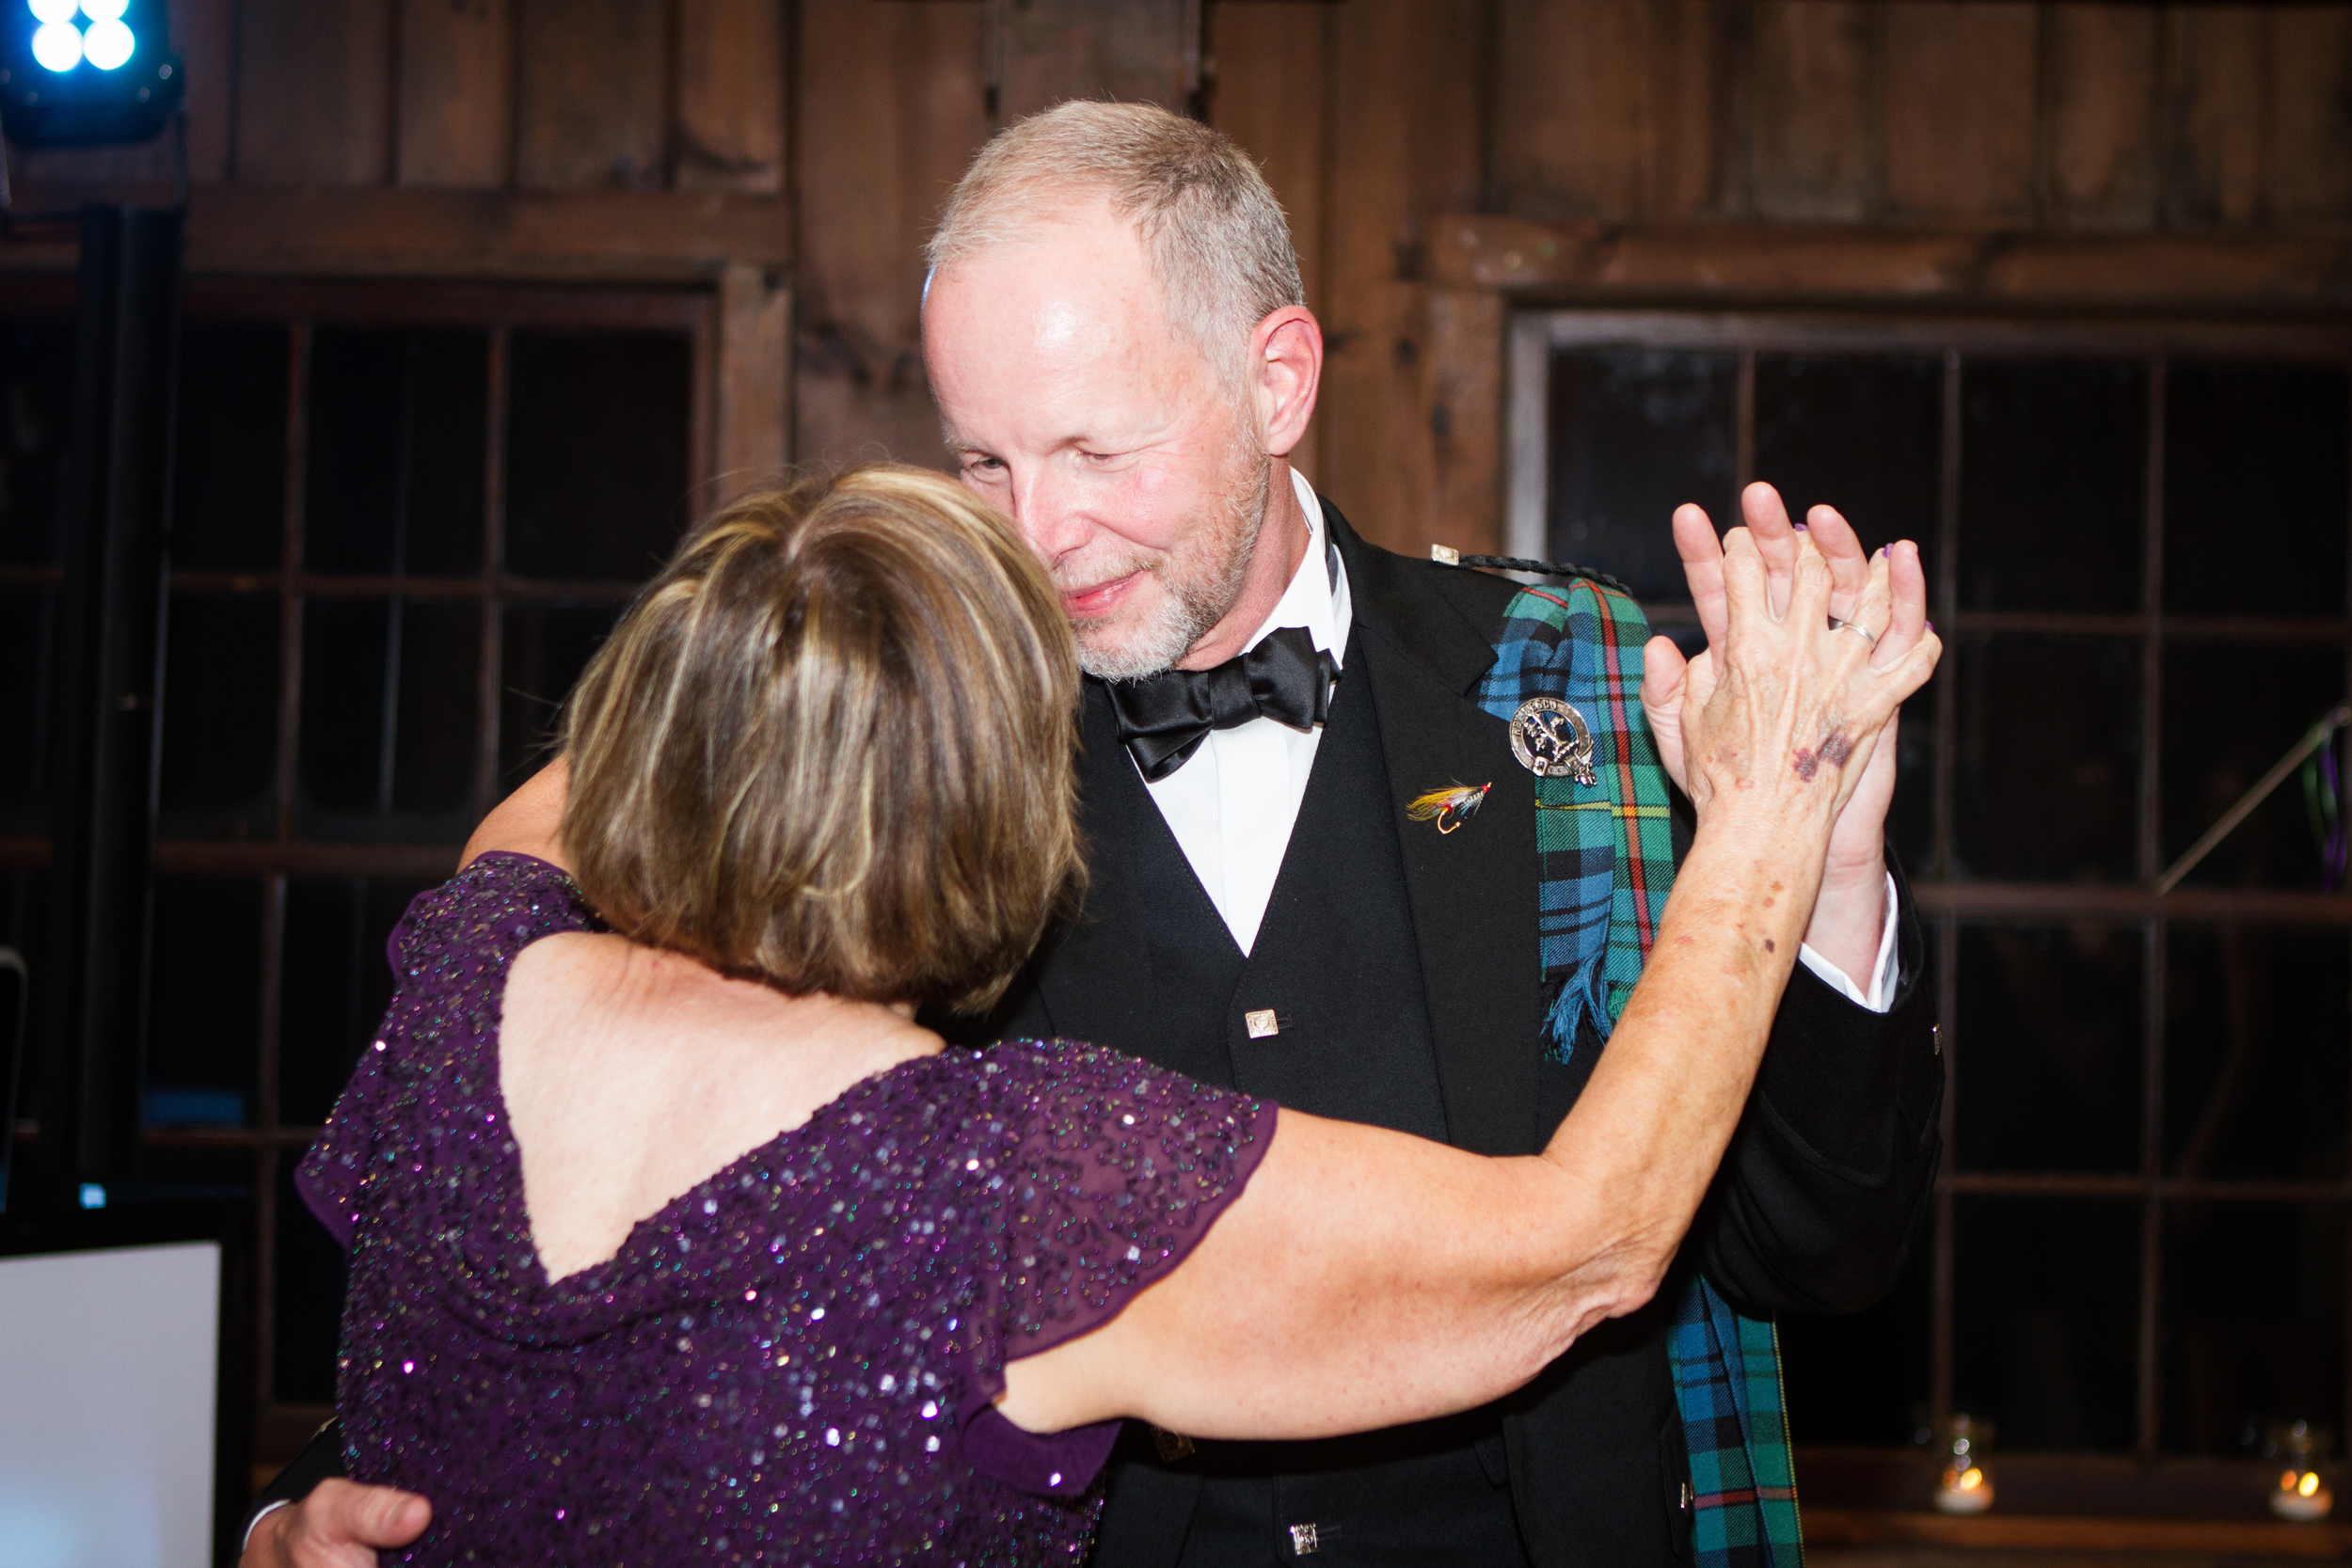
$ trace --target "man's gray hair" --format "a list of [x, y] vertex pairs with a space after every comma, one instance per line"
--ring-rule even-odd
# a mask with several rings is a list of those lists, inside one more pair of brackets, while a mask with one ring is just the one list
[[1285, 215], [1253, 159], [1227, 136], [1203, 124], [1151, 105], [1073, 101], [1019, 121], [992, 138], [953, 190], [926, 252], [931, 272], [994, 245], [1025, 240], [1091, 199], [1107, 201], [1113, 211], [1135, 225], [1176, 325], [1193, 338], [1220, 375], [1239, 383], [1249, 333], [1263, 317], [1283, 307], [1304, 303], [1299, 269]]

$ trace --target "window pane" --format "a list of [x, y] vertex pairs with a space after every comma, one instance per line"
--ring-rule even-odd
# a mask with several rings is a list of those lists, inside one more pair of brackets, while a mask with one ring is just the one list
[[2352, 990], [2346, 935], [2340, 931], [2247, 928], [2186, 929], [2175, 926], [2168, 938], [2165, 1168], [2175, 1177], [2340, 1179], [2344, 1171], [2347, 1083], [2347, 996]]
[[1789, 1312], [1779, 1319], [1787, 1383], [1787, 1408], [1791, 1438], [1804, 1444], [1906, 1445], [1926, 1423], [1930, 1388], [1931, 1231], [1924, 1226], [1915, 1238], [1903, 1275], [1886, 1299], [1859, 1314], [1838, 1316]]
[[470, 577], [481, 570], [487, 420], [487, 334], [481, 332], [404, 332], [320, 327], [315, 334], [310, 376], [310, 444], [307, 495], [306, 564], [317, 572]]
[[2177, 612], [2341, 615], [2345, 606], [2348, 436], [2352, 435], [2352, 404], [2343, 368], [2174, 361], [2168, 367], [2166, 442], [2165, 607]]
[[475, 818], [470, 800], [477, 732], [480, 610], [471, 602], [312, 598], [306, 609], [300, 777], [301, 831], [307, 835], [461, 841]]
[[1954, 768], [1955, 875], [1962, 878], [2113, 883], [2134, 880], [2140, 736], [2139, 644], [2122, 639], [1955, 637], [1946, 658], [1959, 686]]
[[683, 335], [649, 333], [558, 334], [516, 331], [512, 338], [506, 563], [517, 576], [640, 581], [657, 569], [685, 529], [691, 504], [691, 343]]
[[1963, 1196], [1955, 1202], [1955, 1408], [1996, 1422], [1994, 1460], [2002, 1449], [2124, 1449], [2132, 1444], [2136, 1416], [2135, 1354], [2140, 1263], [2137, 1206], [2131, 1202]]
[[160, 803], [163, 832], [177, 836], [269, 837], [274, 830], [280, 606], [275, 595], [171, 594], [167, 638]]
[[427, 883], [296, 879], [289, 880], [281, 1016], [280, 1121], [292, 1126], [323, 1123], [367, 1042], [373, 1038], [390, 999], [392, 976], [386, 955], [386, 941], [412, 897]]
[[333, 1402], [345, 1271], [343, 1250], [311, 1214], [292, 1180], [302, 1152], [290, 1149], [279, 1156], [277, 1182], [276, 1269], [271, 1398], [285, 1402], [324, 1404]]
[[51, 682], [52, 613], [56, 594], [48, 590], [0, 590], [0, 670], [9, 673], [0, 683], [0, 832], [40, 832], [45, 821], [46, 719]]
[[580, 607], [527, 607], [507, 610], [504, 623], [502, 713], [501, 730], [502, 788], [512, 789], [553, 757], [560, 707], [590, 658], [614, 626], [624, 607], [611, 605]]
[[1754, 477], [1777, 486], [1793, 517], [1802, 520], [1810, 505], [1825, 503], [1837, 508], [1872, 549], [1900, 537], [1915, 540], [1931, 561], [1937, 518], [1941, 367], [1935, 359], [1854, 356], [1792, 357], [1758, 356], [1755, 374]]
[[2140, 607], [2147, 414], [2145, 370], [2137, 362], [2054, 360], [1969, 363], [1963, 366], [1959, 596], [1964, 609], [2131, 612]]
[[244, 1126], [251, 1121], [260, 1027], [260, 976], [262, 965], [262, 888], [257, 881], [159, 876], [155, 882], [145, 1118], [147, 1126]]
[[0, 563], [47, 563], [58, 560], [58, 513], [63, 499], [64, 463], [69, 445], [73, 387], [73, 331], [69, 322], [0, 321]]
[[2306, 1419], [2341, 1432], [2344, 1318], [2344, 1267], [2347, 1232], [2342, 1207], [2185, 1203], [2169, 1206], [2164, 1227], [2163, 1446], [2176, 1452], [2235, 1453], [2270, 1422]]
[[262, 571], [277, 569], [283, 556], [289, 332], [281, 325], [190, 321], [183, 329], [177, 431], [172, 552], [175, 566]]
[[[2345, 661], [2342, 648], [2176, 643], [2165, 648], [2162, 702], [2162, 860], [2169, 865], [2184, 852], [2345, 695]], [[2189, 873], [2186, 885], [2267, 886], [2316, 891], [2320, 880], [2320, 860], [2298, 780], [2288, 780]]]
[[2137, 929], [2079, 923], [2049, 927], [1966, 927], [1961, 932], [1953, 1049], [1958, 1147], [1947, 1156], [1969, 1171], [2136, 1170], [2140, 1164], [2139, 1115], [2143, 1034], [2143, 941]]
[[1552, 358], [1549, 421], [1550, 455], [1548, 544], [1552, 558], [1589, 565], [1621, 578], [1645, 601], [1688, 603], [1689, 597], [1670, 531], [1675, 507], [1690, 500], [1706, 507], [1720, 530], [1736, 518], [1734, 452], [1738, 357], [1729, 354], [1620, 350], [1556, 353]]

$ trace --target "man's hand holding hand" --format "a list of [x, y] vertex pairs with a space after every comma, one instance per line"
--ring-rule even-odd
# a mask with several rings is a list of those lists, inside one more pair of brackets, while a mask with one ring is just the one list
[[[1897, 721], [1890, 721], [1872, 752], [1867, 771], [1836, 821], [1806, 943], [1847, 974], [1867, 981], [1876, 963], [1885, 915], [1884, 822], [1896, 784]], [[1678, 787], [1687, 785], [1680, 717], [1684, 698], [1710, 684], [1709, 660], [1727, 634], [1727, 609], [1722, 546], [1704, 510], [1686, 503], [1673, 516], [1674, 535], [1710, 651], [1688, 662], [1670, 639], [1655, 637], [1645, 648], [1642, 700], [1663, 763]], [[1882, 671], [1899, 661], [1918, 641], [1926, 625], [1926, 581], [1916, 545], [1901, 540], [1888, 547], [1892, 619], [1878, 639], [1869, 667]], [[1743, 519], [1766, 564], [1774, 613], [1785, 610], [1798, 554], [1797, 531], [1779, 495], [1770, 484], [1750, 484], [1740, 499]], [[1868, 577], [1869, 560], [1851, 526], [1830, 506], [1815, 506], [1804, 529], [1832, 569], [1831, 614], [1841, 620], [1853, 614]]]
[[388, 1487], [360, 1485], [339, 1478], [323, 1481], [305, 1500], [267, 1514], [254, 1527], [240, 1560], [240, 1568], [374, 1568], [376, 1548], [405, 1546], [415, 1541], [431, 1521], [431, 1505], [423, 1497]]

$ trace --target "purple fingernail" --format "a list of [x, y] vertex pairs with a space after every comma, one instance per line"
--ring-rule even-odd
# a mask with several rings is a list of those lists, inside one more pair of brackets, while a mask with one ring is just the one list
[[1883, 558], [1887, 556], [1889, 547], [1883, 546], [1876, 552], [1879, 558]]
[[1927, 630], [1932, 633], [1934, 630], [1933, 623], [1931, 621], [1926, 623]]
[[1795, 531], [1807, 531], [1807, 525], [1801, 522], [1792, 525]]

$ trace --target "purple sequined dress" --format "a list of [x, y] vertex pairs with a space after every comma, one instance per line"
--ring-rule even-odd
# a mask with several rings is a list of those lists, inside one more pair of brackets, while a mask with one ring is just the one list
[[499, 1090], [497, 1019], [511, 959], [539, 936], [596, 927], [573, 882], [544, 862], [491, 854], [413, 904], [389, 946], [399, 987], [383, 1027], [297, 1178], [310, 1205], [351, 1250], [338, 1399], [351, 1477], [424, 1492], [437, 1513], [405, 1562], [1074, 1563], [1089, 1542], [1115, 1422], [1045, 1437], [1022, 1433], [993, 1408], [1006, 1363], [1095, 1328], [1182, 1259], [1246, 1183], [1273, 1134], [1274, 1109], [1087, 1046], [1022, 1042], [914, 1060], [863, 1083], [638, 1224], [614, 1259], [549, 1284], [530, 1243], [517, 1149]]

